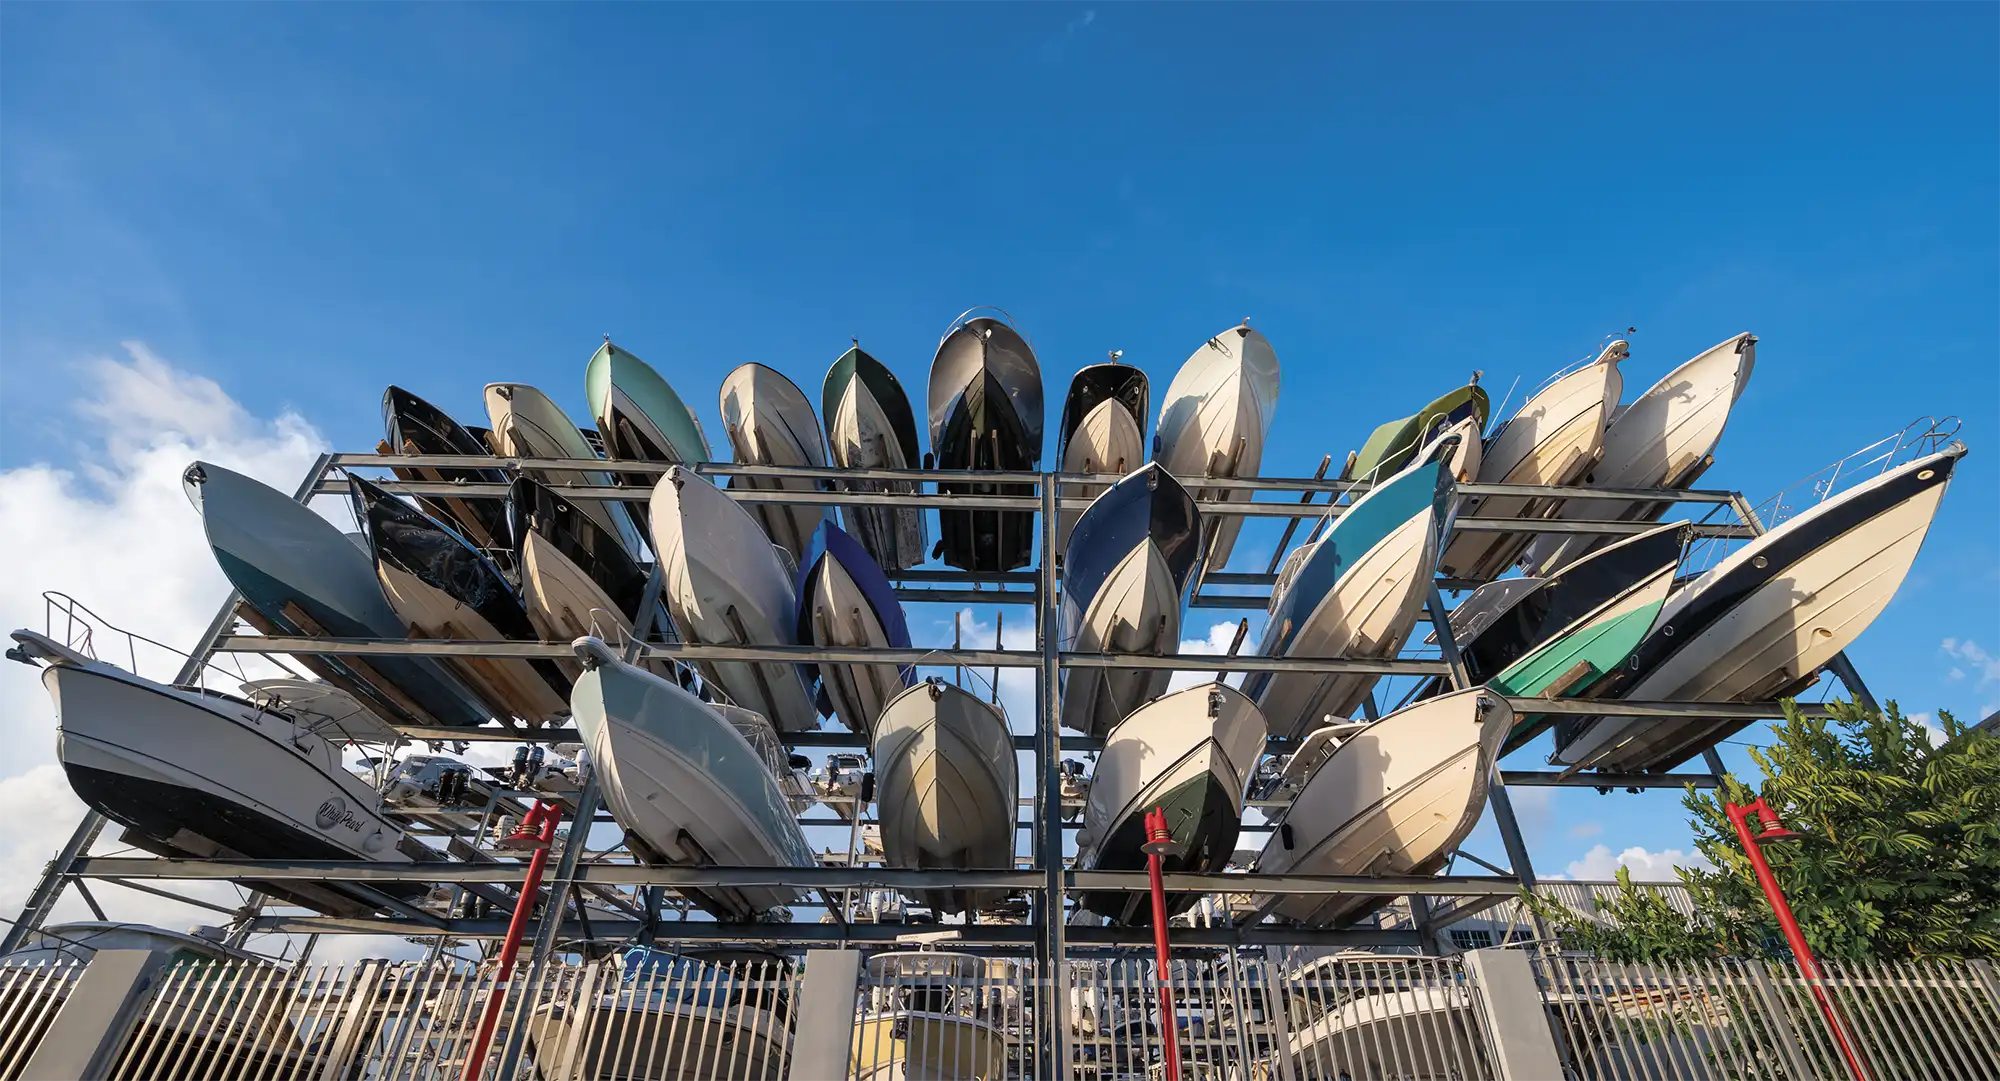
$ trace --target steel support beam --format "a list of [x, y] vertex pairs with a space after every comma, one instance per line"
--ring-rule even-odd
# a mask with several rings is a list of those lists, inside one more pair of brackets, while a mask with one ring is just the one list
[[1036, 860], [1044, 877], [1036, 908], [1052, 1007], [1041, 1012], [1055, 1077], [1066, 1078], [1070, 1072], [1067, 1010], [1060, 1005], [1067, 1002], [1065, 923], [1064, 832], [1061, 828], [1060, 701], [1059, 601], [1056, 553], [1058, 492], [1054, 472], [1040, 476], [1040, 581], [1037, 632], [1040, 660], [1037, 677], [1038, 689], [1035, 762], [1037, 767]]

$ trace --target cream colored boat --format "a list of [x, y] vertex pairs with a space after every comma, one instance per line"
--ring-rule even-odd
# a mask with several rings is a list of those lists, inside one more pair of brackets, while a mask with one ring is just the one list
[[[877, 774], [876, 795], [886, 864], [890, 867], [1011, 870], [1015, 848], [1018, 786], [1015, 750], [1002, 710], [957, 687], [934, 680], [913, 686], [890, 699], [875, 723], [872, 748]], [[911, 898], [945, 912], [974, 911], [998, 902], [1005, 896], [1001, 891], [952, 889], [915, 892]]]
[[[1154, 458], [1192, 490], [1197, 499], [1250, 500], [1247, 490], [1200, 487], [1203, 479], [1255, 477], [1260, 470], [1262, 453], [1278, 398], [1280, 379], [1279, 363], [1269, 341], [1246, 323], [1213, 336], [1182, 365], [1165, 393], [1155, 435]], [[1241, 517], [1217, 515], [1212, 521], [1206, 568], [1217, 571], [1225, 567], [1240, 529]]]
[[[1743, 332], [1681, 364], [1632, 403], [1617, 410], [1606, 428], [1602, 460], [1581, 479], [1586, 486], [1610, 488], [1689, 488], [1709, 465], [1728, 419], [1754, 368], [1757, 337]], [[1532, 576], [1546, 575], [1571, 564], [1612, 539], [1602, 534], [1543, 534], [1529, 546], [1520, 564]], [[1557, 517], [1568, 519], [1649, 521], [1659, 519], [1670, 503], [1608, 500], [1571, 500], [1564, 503]]]
[[[1284, 784], [1297, 793], [1257, 861], [1255, 874], [1426, 876], [1435, 873], [1481, 817], [1499, 746], [1513, 725], [1513, 713], [1503, 698], [1483, 688], [1469, 688], [1412, 705], [1370, 724], [1337, 725], [1308, 735], [1286, 766]], [[1380, 906], [1387, 898], [1343, 894], [1291, 896], [1277, 910], [1279, 915], [1316, 927], [1347, 924]]]
[[[1484, 444], [1479, 473], [1479, 482], [1565, 486], [1577, 482], [1598, 462], [1603, 450], [1606, 425], [1623, 392], [1619, 364], [1628, 354], [1627, 342], [1620, 340], [1607, 345], [1596, 359], [1556, 378], [1535, 395]], [[1505, 532], [1457, 531], [1439, 560], [1439, 570], [1448, 576], [1481, 580], [1497, 577], [1514, 561], [1531, 537], [1517, 529]], [[1551, 500], [1505, 496], [1485, 497], [1468, 496], [1461, 502], [1459, 517], [1506, 518], [1537, 518], [1552, 515], [1560, 504]]]
[[[808, 400], [794, 382], [763, 364], [746, 363], [731, 371], [721, 385], [719, 406], [736, 463], [792, 468], [824, 468], [827, 464], [819, 423]], [[820, 521], [830, 514], [825, 505], [786, 503], [747, 503], [773, 543], [788, 550], [795, 563], [801, 559]], [[729, 488], [800, 493], [822, 492], [824, 482], [804, 478], [735, 476], [730, 479]]]

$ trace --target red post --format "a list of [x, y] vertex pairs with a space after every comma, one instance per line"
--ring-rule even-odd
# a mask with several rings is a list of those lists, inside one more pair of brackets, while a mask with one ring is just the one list
[[553, 843], [560, 815], [554, 806], [538, 801], [508, 841], [510, 847], [533, 846], [524, 883], [501, 950], [494, 986], [490, 993], [463, 1068], [462, 1081], [476, 1081], [483, 1073], [487, 1056], [528, 920], [534, 908], [548, 853]]
[[1179, 1081], [1178, 1031], [1170, 977], [1168, 923], [1162, 877], [1162, 856], [1173, 844], [1163, 809], [1157, 807], [1147, 813], [1144, 822], [1147, 834], [1147, 851], [1160, 1004], [1162, 1034], [1164, 1045], [1165, 1081]]
[[[1784, 828], [1777, 813], [1760, 797], [1748, 805], [1725, 803], [1725, 810], [1752, 865], [1754, 874], [1770, 905], [1785, 937], [1838, 1044], [1851, 1074], [1858, 1081], [1870, 1081], [1870, 1076], [1848, 1038], [1845, 1026], [1819, 982], [1823, 978], [1815, 957], [1801, 931], [1761, 850], [1760, 839], [1781, 840], [1798, 836]], [[1759, 835], [1752, 835], [1747, 820], [1753, 814], [1758, 817], [1763, 832]]]

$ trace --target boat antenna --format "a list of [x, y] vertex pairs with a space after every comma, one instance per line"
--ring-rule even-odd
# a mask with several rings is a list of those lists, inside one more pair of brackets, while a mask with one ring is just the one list
[[1108, 352], [1109, 361], [1116, 362], [1122, 359], [1123, 353], [1123, 349], [1113, 349]]
[[[1003, 648], [1002, 643], [1004, 627], [1004, 609], [996, 609], [996, 639], [995, 650], [998, 651]], [[998, 682], [1000, 675], [1000, 667], [996, 664], [993, 669], [992, 685], [990, 689], [989, 704], [997, 704], [998, 690]]]
[[[1232, 657], [1237, 655], [1247, 636], [1248, 620], [1245, 616], [1239, 622], [1226, 656]], [[1223, 683], [1228, 673], [1225, 671], [1218, 671], [1216, 678], [1216, 683]]]
[[[953, 648], [955, 661], [958, 652], [962, 647], [962, 637], [961, 639], [963, 609], [954, 612], [954, 639]], [[954, 664], [954, 683], [962, 688], [962, 666]]]

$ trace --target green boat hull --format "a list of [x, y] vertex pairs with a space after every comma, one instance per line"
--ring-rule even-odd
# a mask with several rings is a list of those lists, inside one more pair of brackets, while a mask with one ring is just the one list
[[[1147, 858], [1141, 847], [1145, 841], [1144, 817], [1154, 804], [1164, 809], [1178, 852], [1162, 859], [1163, 873], [1216, 873], [1225, 869], [1233, 855], [1239, 834], [1241, 812], [1235, 795], [1211, 771], [1174, 787], [1153, 804], [1133, 809], [1099, 848], [1092, 870], [1109, 871], [1146, 870]], [[1105, 891], [1080, 893], [1077, 903], [1085, 909], [1127, 926], [1151, 926], [1151, 902], [1147, 893]], [[1165, 902], [1170, 916], [1191, 908], [1201, 897], [1199, 893], [1167, 893]]]
[[[1529, 653], [1489, 681], [1488, 686], [1511, 697], [1542, 697], [1580, 665], [1586, 666], [1578, 676], [1569, 679], [1556, 694], [1557, 698], [1581, 695], [1627, 660], [1653, 626], [1666, 598], [1661, 598], [1630, 610], [1601, 618], [1556, 639]], [[1503, 756], [1528, 742], [1555, 720], [1554, 715], [1521, 712], [1502, 747]]]
[[1375, 429], [1356, 456], [1354, 464], [1347, 474], [1348, 479], [1365, 478], [1384, 479], [1402, 469], [1413, 457], [1425, 435], [1437, 419], [1452, 413], [1469, 409], [1483, 431], [1490, 408], [1489, 398], [1483, 389], [1475, 384], [1458, 388], [1434, 401], [1414, 415], [1386, 423]]
[[[693, 466], [713, 459], [705, 437], [687, 404], [655, 369], [624, 349], [607, 342], [591, 357], [586, 370], [586, 392], [592, 416], [608, 446], [620, 451], [614, 457], [642, 460], [669, 460]], [[664, 438], [668, 446], [653, 446], [646, 436], [639, 446], [623, 445], [631, 434], [626, 425], [613, 422], [614, 389], [639, 411]]]

